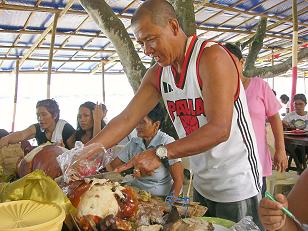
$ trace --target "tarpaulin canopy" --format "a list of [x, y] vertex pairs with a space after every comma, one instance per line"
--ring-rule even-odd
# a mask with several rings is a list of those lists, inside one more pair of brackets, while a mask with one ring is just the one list
[[[112, 44], [88, 15], [78, 1], [64, 0], [2, 0], [0, 7], [0, 72], [12, 72], [16, 66], [16, 60], [20, 59], [21, 65], [20, 72], [48, 72], [48, 61], [52, 37], [51, 29], [46, 31], [52, 24], [56, 13], [64, 14], [58, 19], [54, 46], [52, 68], [52, 73], [99, 73], [103, 70], [96, 68], [103, 60], [105, 64], [105, 73], [118, 73], [124, 71]], [[292, 55], [292, 0], [211, 0], [209, 1], [195, 1], [195, 14], [198, 36], [217, 41], [230, 42], [244, 41], [255, 32], [260, 16], [264, 15], [268, 17], [267, 31], [263, 49], [260, 51], [257, 62], [257, 66], [266, 66], [271, 65], [272, 54], [276, 65], [282, 62]], [[127, 28], [130, 24], [130, 19], [134, 10], [144, 1], [120, 0], [108, 0], [107, 2]], [[308, 32], [307, 24], [308, 14], [308, 2], [304, 0], [297, 0], [298, 18], [298, 38], [299, 50], [307, 46]], [[298, 65], [298, 72], [308, 70], [307, 63], [303, 62]], [[147, 64], [152, 61], [140, 51], [140, 56], [143, 62]], [[132, 38], [131, 30], [128, 30]], [[244, 54], [248, 52], [246, 47]]]

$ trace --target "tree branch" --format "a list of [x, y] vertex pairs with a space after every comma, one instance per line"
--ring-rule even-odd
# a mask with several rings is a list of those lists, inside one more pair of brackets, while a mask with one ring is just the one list
[[[289, 70], [292, 66], [292, 57], [289, 57], [287, 60], [280, 64], [277, 64], [273, 66], [271, 66], [259, 68], [254, 67], [244, 71], [244, 75], [248, 77], [252, 77], [257, 76], [264, 78], [268, 78], [277, 76], [278, 75], [282, 74]], [[304, 60], [304, 59], [308, 58], [308, 48], [302, 48], [298, 53], [298, 61]]]
[[100, 28], [103, 32], [112, 42], [119, 56], [124, 70], [135, 93], [136, 92], [146, 71], [146, 69], [136, 51], [133, 42], [129, 36], [127, 31], [120, 19], [116, 16], [110, 6], [103, 0], [79, 0], [87, 12]]
[[259, 53], [263, 46], [263, 42], [265, 35], [266, 31], [267, 19], [266, 17], [261, 17], [260, 21], [257, 28], [255, 35], [249, 50], [249, 53], [246, 59], [245, 66], [245, 71], [250, 71], [248, 70], [254, 68], [255, 62]]
[[236, 44], [240, 46], [241, 50], [243, 50], [247, 45], [252, 44], [250, 43], [254, 40], [255, 36], [252, 37], [246, 41], [241, 44]]

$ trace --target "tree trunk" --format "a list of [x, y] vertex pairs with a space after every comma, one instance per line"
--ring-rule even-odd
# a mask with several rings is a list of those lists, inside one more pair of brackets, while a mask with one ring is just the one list
[[136, 51], [132, 41], [126, 29], [121, 21], [114, 13], [110, 6], [103, 0], [80, 0], [80, 1], [84, 8], [91, 17], [97, 24], [103, 32], [110, 40], [114, 46], [120, 58], [123, 68], [134, 91], [136, 92], [146, 71], [146, 69]]
[[178, 20], [183, 30], [186, 34], [188, 36], [190, 36], [196, 33], [196, 29], [195, 18], [193, 1], [191, 0], [185, 0], [187, 1], [179, 0], [169, 0], [169, 1], [173, 6], [176, 12]]

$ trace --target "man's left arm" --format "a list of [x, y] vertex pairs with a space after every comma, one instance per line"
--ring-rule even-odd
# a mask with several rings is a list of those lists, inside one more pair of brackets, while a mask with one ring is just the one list
[[[235, 65], [231, 58], [223, 48], [217, 45], [205, 49], [200, 60], [199, 71], [202, 82], [202, 94], [204, 101], [205, 112], [208, 123], [195, 131], [186, 137], [165, 145], [167, 149], [169, 159], [174, 159], [187, 156], [195, 155], [210, 149], [219, 144], [225, 141], [229, 138], [233, 112], [234, 99], [239, 83], [239, 79]], [[131, 161], [115, 170], [120, 172], [133, 166], [145, 174], [150, 175], [160, 164], [159, 159], [155, 154], [155, 148], [136, 155]]]
[[166, 146], [168, 150], [168, 157], [172, 159], [175, 158], [188, 156], [200, 153], [210, 149], [223, 142], [229, 138], [233, 112], [234, 98], [238, 87], [239, 81], [236, 68], [231, 58], [223, 48], [217, 45], [214, 45], [205, 49], [200, 60], [199, 71], [202, 82], [202, 94], [204, 101], [204, 105], [207, 124], [201, 127], [188, 136], [184, 138], [167, 145]]

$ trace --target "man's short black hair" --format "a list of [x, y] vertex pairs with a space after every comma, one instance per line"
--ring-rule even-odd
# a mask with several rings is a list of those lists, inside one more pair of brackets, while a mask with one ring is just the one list
[[159, 121], [160, 123], [161, 124], [164, 118], [164, 111], [161, 105], [160, 104], [159, 102], [148, 114], [147, 116], [154, 122], [155, 122]]
[[224, 46], [225, 48], [238, 58], [238, 60], [244, 59], [243, 58], [243, 57], [240, 47], [232, 43], [225, 43]]
[[307, 104], [307, 100], [305, 95], [303, 94], [298, 94], [294, 95], [294, 99], [293, 97], [294, 101], [296, 100], [300, 100], [304, 102], [306, 104]]
[[285, 94], [282, 94], [280, 97], [281, 100], [284, 101], [288, 102], [289, 101], [289, 97]]
[[145, 16], [149, 16], [154, 24], [161, 26], [165, 26], [167, 23], [169, 19], [177, 19], [176, 13], [173, 7], [168, 1], [162, 0], [147, 0], [137, 8], [137, 9], [134, 13], [131, 20], [131, 25], [132, 25]]

